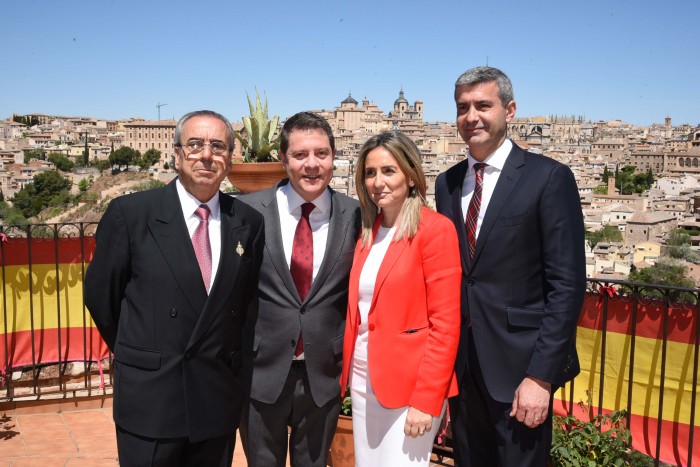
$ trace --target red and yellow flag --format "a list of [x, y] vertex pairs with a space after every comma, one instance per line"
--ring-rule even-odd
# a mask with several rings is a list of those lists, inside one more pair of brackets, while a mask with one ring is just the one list
[[0, 291], [0, 370], [8, 371], [12, 369], [30, 365], [72, 361], [99, 361], [109, 355], [109, 350], [99, 334], [83, 302], [83, 285], [84, 269], [89, 261], [95, 246], [94, 237], [84, 237], [39, 239], [9, 238], [2, 244], [2, 287]]
[[[630, 423], [634, 449], [655, 456], [658, 422], [661, 418], [660, 460], [676, 465], [687, 465], [691, 423], [694, 425], [694, 439], [700, 437], [700, 397], [696, 397], [693, 422], [691, 422], [693, 385], [698, 324], [697, 312], [694, 305], [673, 305], [667, 308], [661, 301], [634, 302], [623, 297], [607, 298], [607, 315], [604, 320], [604, 295], [591, 294], [586, 297], [579, 321], [577, 333], [577, 348], [581, 364], [581, 373], [573, 382], [573, 412], [579, 419], [587, 420], [588, 414], [577, 403], [588, 400], [587, 390], [591, 394], [593, 414], [597, 414], [602, 375], [602, 413], [631, 408]], [[561, 415], [565, 414], [570, 405], [570, 384], [555, 394], [555, 412]], [[700, 447], [693, 447], [692, 458], [694, 465], [700, 465]], [[666, 340], [665, 360], [663, 349], [665, 334]], [[633, 349], [635, 358], [630, 366]], [[627, 394], [631, 384], [631, 399]]]

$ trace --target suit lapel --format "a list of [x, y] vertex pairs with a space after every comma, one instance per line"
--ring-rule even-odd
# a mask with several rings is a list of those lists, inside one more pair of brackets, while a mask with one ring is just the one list
[[345, 211], [338, 201], [338, 197], [334, 195], [334, 191], [330, 189], [331, 195], [331, 211], [329, 220], [328, 233], [323, 260], [309, 291], [306, 301], [311, 300], [318, 291], [321, 288], [336, 264], [342, 251], [345, 242], [345, 238], [352, 233], [349, 224], [350, 220]]
[[449, 187], [451, 190], [451, 198], [453, 219], [457, 229], [458, 238], [460, 246], [460, 250], [463, 270], [468, 270], [470, 264], [468, 253], [469, 249], [465, 223], [466, 219], [465, 215], [462, 211], [462, 203], [464, 179], [469, 168], [468, 161], [465, 160], [459, 164], [459, 168], [454, 179], [453, 186]]
[[[276, 196], [277, 190], [271, 190], [270, 198], [262, 201], [262, 213], [264, 218], [265, 230], [265, 248], [274, 267], [283, 284], [288, 290], [292, 297], [295, 297], [298, 302], [301, 303], [298, 292], [294, 283], [285, 255], [282, 238], [280, 220], [279, 209]], [[279, 183], [277, 187], [282, 186]]]
[[213, 283], [207, 300], [203, 307], [200, 317], [190, 338], [189, 346], [198, 341], [207, 331], [218, 313], [222, 312], [221, 304], [227, 302], [227, 298], [230, 294], [235, 292], [232, 288], [237, 282], [237, 276], [239, 272], [241, 260], [246, 253], [244, 249], [242, 256], [235, 251], [238, 244], [247, 245], [250, 234], [250, 227], [241, 223], [240, 217], [235, 215], [233, 199], [227, 195], [219, 193], [221, 217], [221, 249], [217, 274]]
[[[408, 243], [408, 239], [404, 238], [399, 242], [395, 242], [392, 240], [383, 259], [377, 274], [370, 310], [374, 309], [379, 292], [384, 282], [398, 259]], [[375, 238], [378, 230], [381, 223], [382, 215], [379, 215], [373, 229], [373, 238]]]
[[188, 232], [175, 184], [172, 182], [163, 189], [163, 200], [161, 204], [162, 208], [153, 220], [148, 221], [149, 228], [158, 247], [164, 259], [168, 265], [177, 283], [192, 306], [192, 308], [196, 314], [203, 308], [207, 295], [192, 244]]
[[521, 169], [524, 165], [524, 151], [514, 144], [513, 147], [506, 161], [488, 205], [486, 213], [478, 234], [474, 258], [471, 265], [472, 268], [478, 260], [490, 233], [501, 212], [508, 200], [522, 173]]

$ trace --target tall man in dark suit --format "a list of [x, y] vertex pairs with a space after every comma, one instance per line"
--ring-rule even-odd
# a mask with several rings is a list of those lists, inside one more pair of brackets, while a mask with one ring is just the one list
[[[332, 130], [324, 118], [309, 112], [301, 112], [288, 119], [281, 132], [280, 156], [289, 177], [273, 188], [239, 198], [263, 214], [265, 221], [265, 247], [257, 300], [246, 321], [246, 362], [244, 366], [250, 386], [250, 402], [243, 410], [241, 434], [249, 465], [253, 467], [284, 466], [288, 449], [292, 466], [306, 467], [325, 466], [326, 457], [338, 418], [340, 399], [339, 380], [341, 369], [349, 274], [360, 223], [358, 202], [329, 188], [333, 170], [335, 148]], [[288, 425], [291, 429], [288, 442]]]
[[220, 183], [230, 170], [234, 140], [231, 125], [222, 115], [209, 111], [196, 111], [182, 117], [175, 129], [175, 164], [180, 177], [163, 188], [123, 196], [111, 202], [97, 229], [97, 246], [85, 279], [85, 302], [101, 334], [115, 355], [114, 413], [120, 466], [205, 466], [230, 467], [241, 409], [245, 396], [240, 378], [241, 352], [241, 333], [246, 311], [255, 294], [264, 243], [263, 217], [245, 204], [219, 192]]
[[551, 443], [551, 404], [553, 391], [577, 374], [579, 369], [574, 337], [585, 288], [584, 231], [580, 202], [574, 177], [568, 167], [551, 159], [525, 151], [507, 139], [507, 125], [515, 115], [516, 107], [510, 79], [498, 69], [479, 67], [466, 71], [456, 82], [455, 92], [458, 131], [470, 149], [467, 159], [439, 175], [436, 184], [437, 210], [453, 220], [459, 233], [463, 274], [461, 303], [462, 315], [461, 337], [456, 366], [461, 393], [450, 401], [457, 464], [461, 466], [544, 466]]

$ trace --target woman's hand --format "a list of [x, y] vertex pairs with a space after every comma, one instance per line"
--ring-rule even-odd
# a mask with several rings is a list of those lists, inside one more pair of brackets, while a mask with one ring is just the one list
[[432, 423], [433, 419], [432, 415], [423, 412], [413, 407], [409, 407], [404, 428], [404, 433], [408, 436], [415, 437], [424, 435], [424, 434], [432, 429]]

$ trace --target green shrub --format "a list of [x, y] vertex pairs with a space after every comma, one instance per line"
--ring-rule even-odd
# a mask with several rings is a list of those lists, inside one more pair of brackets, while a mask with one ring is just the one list
[[[623, 410], [590, 417], [589, 421], [582, 421], [572, 415], [563, 417], [555, 415], [553, 419], [554, 427], [550, 461], [552, 466], [578, 466], [582, 467], [611, 466], [621, 467], [630, 465], [629, 455], [632, 438], [627, 425], [628, 413]], [[591, 393], [587, 390], [588, 403], [580, 402], [579, 406], [590, 414]]]

